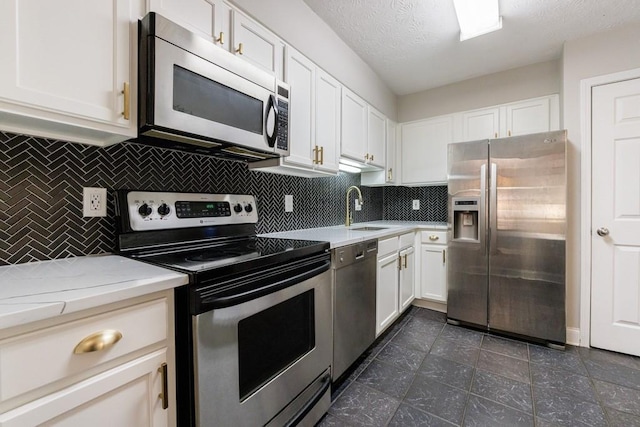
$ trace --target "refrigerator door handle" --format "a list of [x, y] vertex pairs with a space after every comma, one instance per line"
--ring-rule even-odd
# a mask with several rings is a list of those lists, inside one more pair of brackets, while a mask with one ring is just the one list
[[484, 245], [483, 251], [485, 256], [487, 253], [486, 243], [484, 240], [487, 230], [487, 225], [485, 216], [486, 214], [486, 189], [487, 169], [486, 164], [482, 164], [480, 168], [480, 192], [481, 196], [479, 210], [480, 208], [478, 226], [479, 229], [478, 238], [480, 245]]
[[490, 253], [497, 251], [496, 243], [497, 237], [497, 163], [491, 163], [490, 180], [490, 204], [489, 208], [490, 216], [489, 226], [490, 240]]

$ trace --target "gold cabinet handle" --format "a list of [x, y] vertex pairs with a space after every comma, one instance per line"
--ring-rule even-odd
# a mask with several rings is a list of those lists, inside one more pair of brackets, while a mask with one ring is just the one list
[[392, 169], [393, 168], [389, 168], [387, 176], [387, 180], [389, 183], [392, 179], [393, 174]]
[[446, 250], [442, 250], [442, 261], [444, 265], [446, 262], [446, 254], [445, 256]]
[[365, 157], [365, 161], [369, 160], [369, 154], [367, 154], [369, 153], [365, 154], [364, 159]]
[[373, 161], [374, 160], [374, 156], [373, 153], [370, 157], [370, 161]]
[[498, 133], [496, 131], [495, 136], [496, 139], [498, 137]]
[[130, 118], [130, 86], [128, 82], [124, 82], [123, 89], [120, 93], [124, 95], [124, 105], [123, 112], [121, 113], [125, 120], [129, 120]]
[[407, 254], [404, 254], [404, 268], [406, 269], [408, 267], [407, 260]]
[[73, 352], [75, 354], [80, 354], [100, 351], [117, 343], [122, 337], [122, 333], [116, 330], [104, 330], [92, 334], [86, 337], [77, 344]]
[[510, 129], [508, 132], [508, 136], [511, 136], [511, 132]]
[[318, 164], [319, 163], [318, 158], [318, 147], [316, 144], [313, 149], [313, 159], [312, 163], [314, 164]]
[[403, 266], [402, 268], [402, 256], [400, 255], [398, 255], [398, 270], [402, 270]]
[[320, 159], [319, 161], [322, 166], [324, 163], [323, 159], [323, 155], [324, 147], [320, 146], [322, 147], [319, 147], [319, 151]]
[[439, 240], [439, 236], [435, 235], [430, 235], [429, 238], [430, 239], [428, 240], [435, 241]]
[[240, 55], [243, 55], [243, 43], [239, 43], [238, 48], [234, 51]]
[[162, 409], [165, 410], [167, 409], [169, 404], [168, 401], [168, 381], [167, 364], [163, 362], [158, 370], [158, 371], [162, 376], [162, 392], [157, 396], [162, 402]]
[[214, 42], [218, 42], [220, 45], [224, 45], [224, 32], [220, 32], [219, 35], [219, 37], [214, 39], [216, 41]]

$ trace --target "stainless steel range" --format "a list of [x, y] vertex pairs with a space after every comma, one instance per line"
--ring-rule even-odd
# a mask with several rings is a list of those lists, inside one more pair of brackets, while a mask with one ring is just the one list
[[330, 405], [330, 367], [332, 358], [330, 257], [328, 243], [256, 237], [255, 230], [258, 214], [254, 196], [232, 195], [146, 192], [121, 190], [116, 193], [116, 212], [118, 219], [118, 243], [120, 254], [189, 274], [190, 283], [175, 290], [177, 415], [179, 425], [196, 426], [312, 425], [320, 419]]

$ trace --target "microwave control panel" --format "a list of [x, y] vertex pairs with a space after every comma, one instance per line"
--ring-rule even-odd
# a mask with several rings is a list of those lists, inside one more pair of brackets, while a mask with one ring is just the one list
[[276, 94], [277, 100], [278, 115], [279, 117], [277, 127], [277, 132], [276, 150], [289, 153], [289, 99], [289, 86], [285, 83], [279, 81], [275, 83], [277, 88]]

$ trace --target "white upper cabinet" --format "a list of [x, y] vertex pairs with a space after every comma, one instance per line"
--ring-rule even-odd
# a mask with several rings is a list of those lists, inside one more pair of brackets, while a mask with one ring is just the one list
[[239, 11], [232, 10], [233, 45], [232, 52], [240, 56], [248, 62], [273, 74], [278, 78], [283, 80], [283, 74], [284, 42], [268, 30]]
[[285, 162], [309, 167], [313, 166], [312, 159], [312, 154], [315, 144], [315, 101], [316, 65], [294, 49], [288, 47], [286, 59], [286, 81], [291, 87], [289, 126], [290, 155], [286, 158]]
[[289, 130], [290, 154], [286, 157], [250, 163], [248, 168], [258, 171], [308, 177], [319, 177], [334, 175], [338, 172], [340, 129], [340, 120], [341, 86], [339, 82], [318, 67], [302, 54], [291, 47], [287, 45], [285, 63], [285, 81], [291, 86], [290, 97]]
[[518, 102], [508, 104], [504, 106], [504, 121], [506, 129], [503, 129], [501, 136], [515, 136], [550, 131], [555, 130], [559, 130], [559, 98], [557, 94], [552, 96], [544, 97]]
[[368, 125], [367, 121], [368, 115], [367, 103], [358, 96], [346, 88], [342, 87], [342, 93], [341, 150], [341, 155], [352, 159], [358, 162], [366, 162], [365, 156], [367, 153], [367, 133]]
[[3, 59], [0, 65], [0, 127], [5, 130], [100, 145], [126, 140], [137, 135], [137, 51], [137, 20], [141, 9], [134, 0], [89, 1], [63, 0], [52, 2], [19, 2], [15, 0], [8, 0], [0, 2], [0, 54]]
[[401, 138], [402, 184], [439, 183], [447, 183], [447, 144], [453, 142], [453, 115], [448, 115], [420, 121], [401, 124]]
[[387, 118], [386, 123], [387, 136], [386, 141], [386, 150], [385, 169], [382, 171], [370, 171], [361, 173], [361, 185], [366, 186], [378, 186], [393, 185], [400, 182], [400, 163], [397, 155], [398, 145], [396, 141], [398, 129], [398, 124], [388, 119]]
[[322, 70], [318, 68], [316, 75], [316, 122], [315, 131], [316, 137], [314, 157], [316, 169], [334, 173], [338, 173], [339, 163], [341, 121], [341, 86], [338, 81]]
[[476, 140], [497, 138], [500, 130], [500, 108], [496, 107], [494, 108], [490, 108], [465, 112], [461, 113], [463, 134], [461, 141], [472, 141]]
[[372, 107], [368, 105], [368, 115], [367, 150], [367, 154], [365, 155], [366, 163], [383, 168], [385, 168], [386, 141], [386, 118], [383, 114]]
[[231, 28], [231, 8], [224, 2], [220, 0], [149, 0], [149, 11], [154, 11], [177, 24], [227, 50], [231, 50], [230, 30]]

